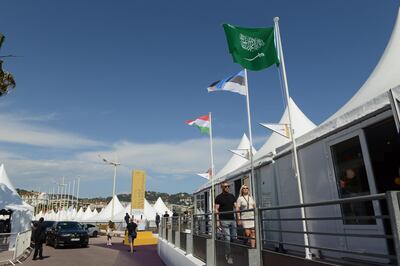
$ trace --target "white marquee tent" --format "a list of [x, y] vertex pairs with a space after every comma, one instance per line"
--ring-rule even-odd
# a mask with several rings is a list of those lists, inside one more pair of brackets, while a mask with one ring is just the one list
[[153, 206], [154, 210], [161, 216], [162, 216], [165, 214], [166, 210], [171, 217], [172, 213], [172, 212], [167, 208], [165, 204], [161, 198], [162, 197], [159, 197], [156, 202]]
[[[237, 154], [233, 154], [231, 158], [230, 159], [220, 171], [216, 174], [214, 178], [216, 180], [237, 169], [248, 161], [249, 160]], [[250, 142], [246, 134], [243, 134], [242, 138], [240, 142], [237, 147], [237, 150], [248, 150], [250, 146]], [[257, 153], [256, 148], [252, 147], [253, 156]]]
[[[293, 100], [291, 97], [289, 101], [291, 112], [292, 127], [294, 132], [294, 137], [297, 138], [302, 135], [317, 127], [300, 109]], [[273, 131], [270, 136], [254, 157], [254, 161], [264, 157], [271, 153], [274, 153], [276, 148], [290, 142], [291, 140]], [[289, 124], [288, 108], [286, 107], [284, 112], [278, 124]]]
[[[294, 135], [296, 138], [308, 132], [317, 126], [305, 115], [291, 98], [289, 102], [291, 109], [291, 114], [293, 123]], [[255, 165], [263, 159], [268, 156], [269, 153], [274, 152], [276, 148], [290, 142], [290, 140], [273, 131], [264, 144], [254, 155], [253, 160]], [[250, 161], [243, 158], [237, 155], [233, 155], [229, 161], [215, 177], [217, 183], [222, 181], [226, 179], [230, 175], [245, 168], [248, 169], [250, 168]], [[287, 106], [279, 122], [280, 124], [288, 123], [288, 111]], [[239, 147], [249, 147], [249, 141], [245, 134], [237, 148], [242, 149]], [[211, 181], [209, 181], [194, 192], [199, 191], [207, 187], [211, 187]]]
[[115, 218], [117, 218], [116, 214], [117, 214], [125, 210], [125, 209], [120, 202], [117, 196], [115, 195], [114, 197], [102, 211], [98, 214], [91, 217], [87, 219], [82, 219], [82, 220], [94, 222], [108, 222], [110, 219], [111, 221], [112, 204], [114, 200], [114, 217], [113, 221], [115, 222], [116, 221]]
[[[11, 219], [11, 233], [16, 233], [21, 232], [27, 230], [31, 228], [31, 224], [33, 209], [33, 207], [25, 203], [18, 194], [16, 190], [10, 181], [8, 177], [3, 164], [0, 167], [0, 210], [12, 210]], [[15, 237], [11, 237], [9, 247], [9, 249], [14, 249], [15, 241]]]
[[335, 130], [352, 122], [369, 113], [371, 113], [389, 104], [389, 100], [386, 94], [388, 90], [395, 88], [398, 97], [400, 97], [400, 76], [398, 72], [400, 68], [400, 9], [389, 41], [384, 52], [375, 68], [366, 81], [361, 87], [346, 104], [342, 106], [339, 110], [316, 128], [303, 136], [298, 142], [299, 145], [312, 141]]

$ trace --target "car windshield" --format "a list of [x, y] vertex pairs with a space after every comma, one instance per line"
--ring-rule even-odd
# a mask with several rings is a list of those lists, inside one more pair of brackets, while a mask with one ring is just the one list
[[43, 224], [46, 228], [48, 227], [52, 227], [52, 226], [54, 223], [54, 221], [44, 221]]
[[81, 227], [78, 223], [70, 222], [60, 222], [62, 223], [58, 223], [57, 226], [58, 229], [64, 229], [71, 230], [76, 229], [74, 230], [78, 229], [81, 229]]

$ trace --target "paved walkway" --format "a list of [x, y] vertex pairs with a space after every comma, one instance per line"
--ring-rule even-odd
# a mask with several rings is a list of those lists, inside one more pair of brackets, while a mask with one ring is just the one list
[[92, 266], [109, 266], [113, 265], [118, 266], [130, 265], [161, 266], [165, 266], [157, 254], [157, 246], [141, 246], [135, 247], [136, 252], [132, 254], [128, 251], [129, 247], [122, 244], [123, 239], [114, 237], [112, 246], [106, 246], [106, 240], [104, 236], [96, 238], [91, 238], [90, 243], [88, 248], [65, 248], [55, 249], [51, 246], [44, 246], [44, 259], [42, 260], [33, 261], [32, 259], [33, 251], [31, 254], [22, 264], [29, 266], [33, 265], [48, 266], [58, 265], [63, 266], [74, 266], [79, 265]]

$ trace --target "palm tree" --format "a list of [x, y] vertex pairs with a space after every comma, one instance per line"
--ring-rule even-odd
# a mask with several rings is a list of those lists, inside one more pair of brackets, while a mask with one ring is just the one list
[[[3, 70], [2, 66], [3, 62], [4, 61], [0, 59], [0, 97], [7, 94], [8, 93], [10, 89], [14, 89], [16, 85], [15, 81], [12, 74]], [[0, 33], [0, 50], [5, 38], [3, 34]], [[0, 58], [2, 57], [1, 55]]]

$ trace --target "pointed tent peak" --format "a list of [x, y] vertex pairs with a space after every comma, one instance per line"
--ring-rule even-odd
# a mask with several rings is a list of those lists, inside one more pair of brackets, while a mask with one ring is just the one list
[[[237, 149], [248, 149], [250, 145], [250, 141], [246, 134], [244, 133], [238, 146], [237, 145]], [[253, 145], [252, 150], [254, 155], [257, 152], [255, 148], [254, 147]]]
[[156, 211], [157, 212], [161, 215], [165, 213], [166, 210], [171, 216], [172, 213], [167, 207], [161, 198], [162, 197], [159, 197], [153, 207]]
[[15, 188], [12, 184], [7, 174], [3, 163], [2, 165], [1, 163], [0, 168], [0, 184], [3, 184], [7, 186], [13, 193], [18, 194]]
[[163, 199], [162, 201], [161, 197], [158, 197], [154, 205], [155, 206], [160, 204], [164, 204]]
[[[301, 110], [293, 100], [291, 97], [289, 101], [291, 112], [292, 126], [294, 130], [294, 137], [296, 138], [310, 131], [317, 127]], [[276, 148], [285, 144], [289, 142], [290, 140], [275, 132], [273, 132], [270, 136], [254, 157], [254, 160], [258, 159], [270, 153], [275, 151]], [[289, 115], [287, 105], [285, 110], [279, 122], [281, 124], [289, 124]]]
[[[224, 176], [237, 169], [248, 161], [247, 159], [242, 157], [237, 154], [233, 154], [231, 158], [230, 159], [220, 171], [216, 174], [214, 178], [216, 179]], [[246, 134], [243, 134], [243, 135], [240, 142], [237, 147], [237, 149], [249, 149], [250, 145], [250, 142]], [[252, 149], [253, 154], [256, 154], [256, 150], [253, 146]]]
[[399, 8], [397, 17], [391, 36], [383, 54], [375, 68], [361, 88], [356, 92], [352, 98], [333, 115], [327, 119], [327, 121], [338, 117], [365, 103], [390, 89], [400, 85], [400, 76], [398, 72], [400, 68], [400, 8]]

